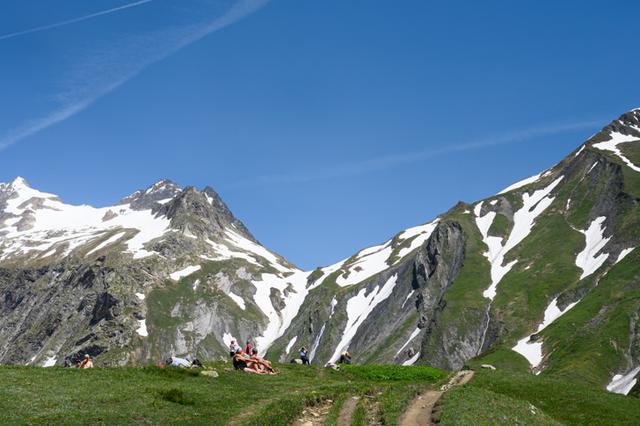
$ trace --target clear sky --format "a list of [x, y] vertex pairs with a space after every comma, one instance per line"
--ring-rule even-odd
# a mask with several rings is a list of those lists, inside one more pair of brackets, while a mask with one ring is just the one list
[[379, 243], [401, 230], [430, 220], [460, 200], [473, 202], [554, 164], [610, 120], [640, 104], [637, 74], [640, 64], [636, 40], [640, 1], [565, 1], [291, 0], [65, 0], [25, 0], [2, 3], [0, 16], [0, 182], [22, 175], [36, 188], [60, 195], [67, 202], [105, 206], [166, 176], [184, 186], [213, 186], [262, 243], [304, 268], [333, 263], [367, 246]]

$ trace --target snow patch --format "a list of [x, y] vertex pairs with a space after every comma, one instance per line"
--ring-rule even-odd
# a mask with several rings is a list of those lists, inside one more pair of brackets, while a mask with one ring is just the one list
[[404, 344], [398, 351], [395, 356], [398, 356], [413, 339], [420, 333], [421, 329], [417, 327], [416, 328], [411, 334], [407, 340]]
[[326, 326], [325, 322], [322, 326], [320, 331], [318, 335], [315, 339], [310, 350], [309, 355], [309, 359], [311, 362], [314, 358], [316, 354], [316, 352], [318, 348], [322, 337], [325, 331]]
[[403, 366], [409, 366], [414, 365], [417, 360], [419, 359], [420, 355], [420, 353], [416, 353], [414, 356], [402, 363]]
[[220, 244], [207, 239], [206, 242], [211, 246], [212, 246], [217, 256], [218, 257], [212, 258], [202, 255], [200, 257], [207, 260], [218, 261], [222, 260], [226, 260], [234, 258], [238, 258], [243, 259], [252, 264], [261, 267], [260, 263], [258, 263], [254, 257], [249, 254], [244, 252], [240, 252], [232, 250], [224, 244]]
[[245, 310], [246, 308], [245, 302], [243, 298], [238, 295], [232, 292], [229, 292], [228, 295], [242, 310]]
[[127, 233], [123, 231], [116, 234], [106, 240], [87, 253], [87, 255], [89, 255], [100, 250], [105, 247], [117, 241]]
[[637, 380], [636, 376], [640, 373], [640, 366], [635, 368], [626, 374], [622, 375], [618, 374], [613, 376], [611, 382], [607, 385], [606, 389], [610, 392], [627, 395], [636, 384]]
[[277, 270], [281, 272], [289, 272], [290, 268], [284, 266], [280, 263], [280, 259], [271, 252], [262, 246], [251, 241], [245, 238], [239, 234], [231, 230], [227, 229], [225, 232], [228, 241], [239, 248], [247, 252], [249, 252], [263, 258], [272, 266]]
[[[518, 342], [512, 349], [525, 357], [533, 367], [537, 367], [541, 363], [543, 358], [542, 347], [542, 341], [530, 342], [532, 334], [518, 341]], [[558, 318], [563, 315], [575, 306], [578, 302], [570, 303], [564, 310], [560, 310], [557, 304], [557, 296], [551, 302], [545, 310], [543, 322], [538, 327], [536, 333], [539, 333], [551, 324]]]
[[522, 187], [538, 181], [543, 173], [540, 173], [535, 175], [517, 182], [504, 189], [497, 194], [503, 194]]
[[138, 299], [142, 301], [145, 300], [145, 295], [142, 293], [135, 293], [135, 295]]
[[174, 272], [169, 275], [171, 279], [175, 281], [179, 281], [182, 278], [190, 275], [196, 272], [201, 269], [201, 265], [196, 265], [192, 266], [188, 266], [185, 268], [178, 271]]
[[333, 316], [335, 309], [338, 303], [336, 298], [334, 296], [331, 301], [330, 305], [331, 307], [331, 311], [329, 317], [330, 318]]
[[[309, 291], [306, 287], [307, 279], [311, 272], [306, 272], [294, 269], [289, 269], [290, 275], [286, 277], [273, 274], [261, 274], [261, 281], [251, 281], [257, 290], [253, 297], [254, 301], [258, 307], [268, 317], [268, 323], [261, 336], [256, 338], [256, 344], [263, 355], [276, 339], [282, 336], [289, 326], [301, 307]], [[270, 296], [272, 289], [278, 290], [281, 298], [284, 300], [284, 309], [278, 312], [274, 307], [271, 301]]]
[[291, 349], [295, 343], [297, 339], [297, 336], [293, 336], [295, 337], [291, 338], [286, 347], [285, 351], [285, 355], [287, 355], [289, 354]]
[[401, 306], [401, 310], [403, 308], [406, 303], [411, 297], [415, 292], [415, 290], [412, 290], [406, 297]]
[[609, 256], [609, 254], [605, 253], [598, 254], [610, 240], [610, 238], [604, 238], [604, 228], [602, 225], [606, 218], [602, 216], [595, 219], [585, 231], [579, 230], [585, 237], [585, 249], [576, 256], [575, 264], [583, 271], [580, 277], [582, 279], [590, 275], [600, 268]]
[[344, 271], [337, 277], [336, 282], [339, 286], [344, 287], [350, 286], [361, 282], [389, 268], [393, 263], [397, 263], [407, 255], [422, 245], [429, 238], [439, 222], [439, 218], [432, 222], [407, 229], [398, 235], [395, 240], [399, 244], [407, 240], [412, 239], [408, 246], [401, 249], [397, 252], [397, 259], [392, 263], [390, 257], [394, 250], [393, 246], [394, 238], [380, 245], [370, 247], [362, 250], [356, 254], [355, 259], [347, 263], [351, 258], [346, 259], [333, 265], [323, 268], [324, 276], [313, 285], [316, 287], [322, 283], [326, 277], [337, 271], [342, 269]]
[[617, 156], [629, 167], [636, 172], [640, 172], [640, 167], [636, 165], [623, 155], [622, 151], [616, 146], [622, 143], [638, 141], [640, 139], [636, 136], [624, 135], [620, 133], [614, 132], [609, 135], [611, 139], [607, 141], [594, 144], [593, 147], [601, 150], [613, 152]]
[[46, 368], [48, 367], [51, 367], [55, 365], [57, 361], [57, 356], [53, 355], [46, 358], [41, 366]]
[[622, 260], [636, 248], [634, 247], [631, 248], [623, 249], [620, 253], [618, 257], [615, 262], [615, 264], [616, 264]]
[[493, 300], [497, 293], [497, 286], [501, 280], [511, 269], [518, 260], [514, 260], [506, 265], [503, 264], [506, 254], [526, 238], [530, 233], [537, 217], [549, 207], [555, 198], [548, 195], [562, 181], [563, 175], [545, 188], [534, 191], [531, 195], [527, 193], [522, 194], [523, 206], [513, 214], [513, 227], [504, 246], [502, 237], [489, 236], [488, 232], [496, 216], [496, 212], [489, 212], [483, 216], [480, 216], [483, 202], [478, 203], [475, 207], [474, 212], [478, 228], [488, 249], [484, 254], [491, 266], [491, 284], [483, 293], [484, 297]]
[[196, 279], [193, 284], [193, 287], [192, 287], [194, 291], [196, 291], [200, 283], [200, 279]]
[[148, 332], [145, 319], [137, 321], [139, 322], [139, 326], [137, 330], [136, 331], [138, 334], [139, 335], [143, 337], [147, 337], [148, 336]]
[[333, 354], [330, 360], [334, 361], [338, 359], [342, 351], [346, 350], [360, 327], [368, 317], [377, 305], [381, 303], [391, 295], [397, 281], [397, 274], [387, 280], [385, 284], [381, 288], [377, 285], [366, 295], [367, 289], [363, 288], [358, 292], [356, 296], [351, 297], [347, 302], [346, 310], [348, 319], [342, 337]]

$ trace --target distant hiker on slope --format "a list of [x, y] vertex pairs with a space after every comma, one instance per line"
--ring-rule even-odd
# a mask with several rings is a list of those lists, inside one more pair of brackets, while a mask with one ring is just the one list
[[308, 352], [306, 348], [305, 347], [301, 347], [299, 352], [300, 358], [304, 366], [305, 365], [310, 365], [310, 362], [308, 356]]

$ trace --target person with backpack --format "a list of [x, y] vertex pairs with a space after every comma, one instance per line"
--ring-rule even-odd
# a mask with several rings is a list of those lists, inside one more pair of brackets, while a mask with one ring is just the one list
[[305, 365], [310, 365], [310, 362], [308, 356], [308, 352], [306, 348], [305, 347], [301, 347], [299, 352], [300, 358], [304, 366]]

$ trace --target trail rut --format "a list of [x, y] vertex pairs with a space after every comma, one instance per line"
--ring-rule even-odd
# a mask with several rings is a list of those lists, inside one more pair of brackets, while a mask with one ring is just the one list
[[401, 426], [428, 426], [432, 425], [432, 413], [435, 405], [442, 395], [454, 386], [463, 385], [469, 382], [473, 376], [475, 372], [468, 370], [458, 372], [447, 384], [442, 386], [440, 390], [428, 390], [416, 397], [409, 407], [401, 417], [397, 423]]

